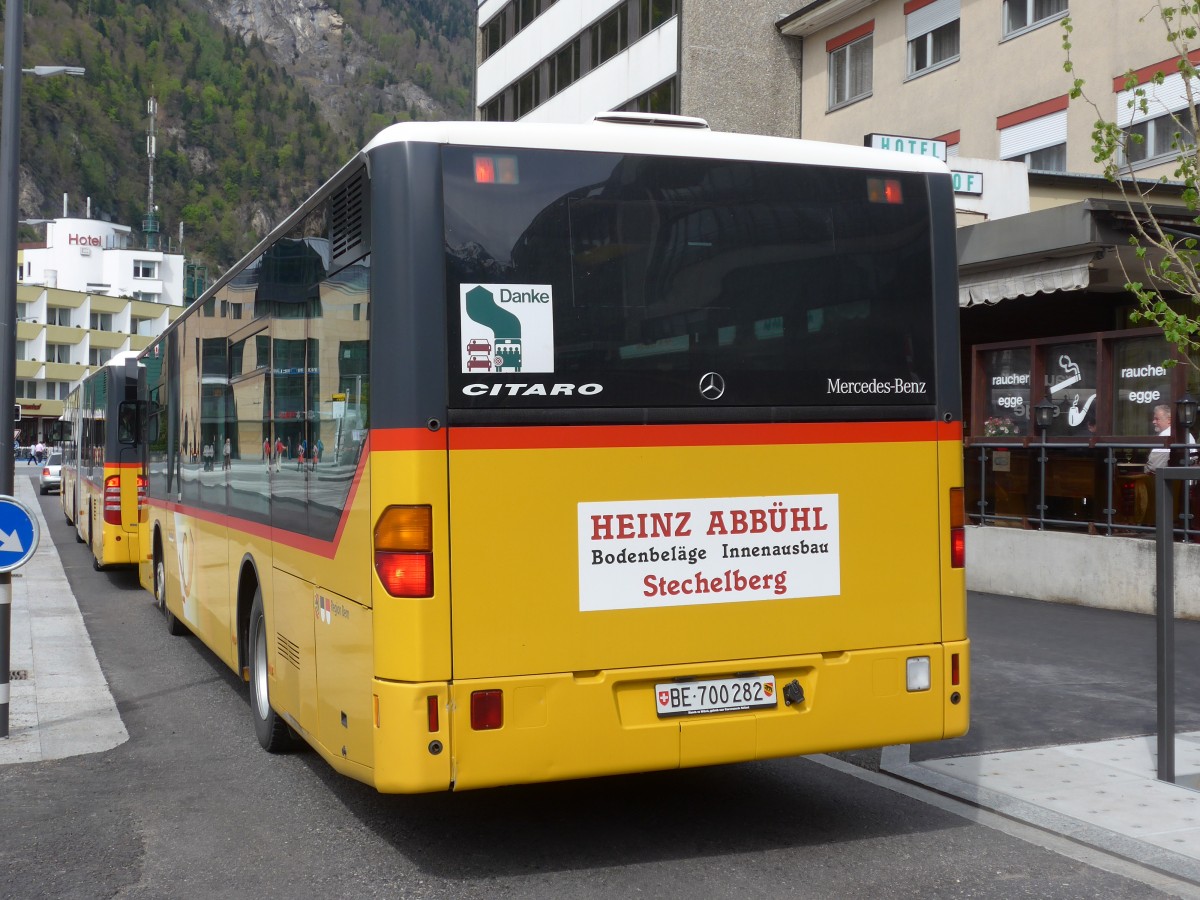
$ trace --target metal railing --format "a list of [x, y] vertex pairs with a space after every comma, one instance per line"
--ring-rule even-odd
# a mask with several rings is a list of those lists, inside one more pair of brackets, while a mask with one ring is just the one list
[[[1160, 483], [1144, 469], [1147, 451], [1167, 449], [1165, 444], [1098, 442], [1046, 442], [1033, 439], [1011, 440], [973, 440], [965, 449], [967, 484], [967, 514], [972, 524], [1013, 526], [1042, 530], [1070, 530], [1107, 535], [1154, 534], [1156, 484]], [[1176, 481], [1173, 532], [1176, 541], [1200, 542], [1200, 520], [1192, 510], [1200, 504], [1196, 481]], [[1196, 444], [1171, 444], [1172, 464], [1200, 452]], [[1054, 470], [1072, 469], [1065, 477]], [[1086, 475], [1090, 464], [1091, 478]]]

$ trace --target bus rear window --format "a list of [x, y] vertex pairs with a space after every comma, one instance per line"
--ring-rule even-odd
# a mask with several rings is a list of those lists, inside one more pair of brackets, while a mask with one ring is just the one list
[[478, 180], [478, 148], [447, 147], [443, 152], [452, 406], [463, 408], [570, 406], [606, 407], [788, 406], [923, 406], [934, 403], [931, 214], [924, 177], [912, 174], [772, 163], [535, 150], [504, 151], [520, 180]]

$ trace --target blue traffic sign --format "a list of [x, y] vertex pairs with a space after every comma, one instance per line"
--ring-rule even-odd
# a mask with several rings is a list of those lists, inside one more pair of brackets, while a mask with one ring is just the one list
[[37, 547], [40, 539], [40, 529], [37, 521], [28, 509], [11, 496], [0, 494], [0, 573], [7, 573], [23, 565], [30, 559]]

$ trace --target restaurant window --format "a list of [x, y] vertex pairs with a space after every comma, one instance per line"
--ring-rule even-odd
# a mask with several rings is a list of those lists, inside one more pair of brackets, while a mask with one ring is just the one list
[[1113, 341], [1113, 434], [1125, 436], [1150, 436], [1154, 434], [1151, 424], [1155, 405], [1168, 404], [1174, 410], [1171, 386], [1171, 370], [1162, 364], [1170, 355], [1170, 348], [1164, 338], [1155, 335]]
[[1054, 417], [1046, 433], [1048, 437], [1089, 438], [1097, 428], [1093, 408], [1097, 395], [1096, 346], [1094, 341], [1045, 345], [1040, 350], [1045, 396], [1055, 407]]
[[1030, 425], [1031, 352], [1029, 346], [989, 351], [982, 354], [983, 363], [982, 376], [985, 382], [983, 420], [983, 433], [985, 437], [1002, 437], [1031, 434], [1033, 430]]

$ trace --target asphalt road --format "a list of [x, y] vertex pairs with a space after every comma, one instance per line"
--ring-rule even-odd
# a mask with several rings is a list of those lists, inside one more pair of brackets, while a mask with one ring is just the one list
[[[726, 898], [936, 897], [1139, 898], [1157, 895], [1153, 873], [1077, 849], [1060, 838], [998, 821], [911, 788], [900, 793], [873, 772], [801, 759], [496, 790], [410, 797], [385, 796], [335, 774], [311, 751], [271, 757], [255, 741], [245, 687], [193, 637], [174, 638], [131, 572], [93, 573], [85, 547], [76, 544], [54, 496], [41, 500], [55, 542], [131, 739], [106, 753], [0, 768], [0, 898], [334, 897], [359, 898]], [[1054, 672], [1034, 667], [1025, 672], [1049, 679]]]

